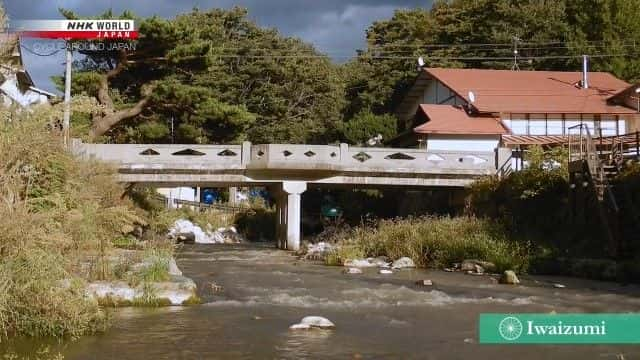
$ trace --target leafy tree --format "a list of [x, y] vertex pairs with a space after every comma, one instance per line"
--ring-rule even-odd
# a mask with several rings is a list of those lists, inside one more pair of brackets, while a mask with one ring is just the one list
[[[640, 23], [637, 15], [640, 10], [640, 0], [566, 0], [567, 5], [567, 21], [571, 29], [570, 33], [570, 49], [572, 55], [589, 54], [602, 54], [602, 58], [595, 56], [591, 59], [591, 66], [593, 70], [610, 72], [619, 77], [632, 82], [640, 80]], [[580, 66], [575, 59], [567, 64], [574, 70]]]
[[[247, 139], [256, 142], [324, 142], [336, 137], [344, 101], [344, 87], [337, 69], [328, 58], [321, 55], [311, 46], [297, 39], [282, 36], [275, 30], [262, 28], [246, 18], [246, 9], [234, 8], [229, 10], [215, 9], [204, 11], [194, 10], [170, 20], [155, 17], [138, 20], [140, 36], [135, 52], [87, 53], [88, 58], [78, 65], [80, 73], [74, 80], [74, 90], [95, 96], [113, 116], [108, 120], [94, 119], [93, 137], [107, 133], [114, 141], [170, 141], [169, 123], [173, 118], [176, 141], [197, 143], [239, 141]], [[108, 17], [113, 15], [109, 12], [101, 16]]]
[[[456, 0], [452, 1], [436, 1], [431, 9], [398, 10], [391, 19], [375, 22], [366, 30], [368, 48], [360, 54], [346, 67], [350, 68], [347, 89], [354, 88], [348, 95], [350, 104], [349, 111], [356, 113], [361, 109], [370, 109], [375, 113], [384, 113], [393, 111], [417, 75], [417, 57], [422, 56], [427, 67], [511, 68], [512, 64], [512, 43], [515, 36], [527, 42], [542, 43], [563, 41], [568, 30], [565, 20], [565, 7], [563, 2], [532, 0], [523, 1], [503, 0]], [[521, 68], [562, 68], [563, 62], [546, 60], [538, 62], [520, 64]], [[524, 49], [523, 55], [536, 55], [539, 49]], [[502, 58], [498, 61], [485, 58]], [[482, 46], [469, 44], [488, 44]]]
[[345, 140], [352, 144], [360, 144], [364, 143], [369, 139], [380, 134], [382, 137], [383, 141], [388, 140], [396, 134], [397, 122], [396, 118], [391, 114], [376, 115], [367, 110], [365, 110], [360, 112], [347, 122], [344, 123], [342, 130], [343, 136]]

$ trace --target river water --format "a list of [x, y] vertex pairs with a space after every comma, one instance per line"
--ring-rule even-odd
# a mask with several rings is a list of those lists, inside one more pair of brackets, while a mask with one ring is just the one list
[[[477, 343], [478, 314], [488, 312], [619, 312], [640, 311], [640, 291], [637, 287], [581, 280], [537, 277], [524, 280], [524, 286], [496, 285], [489, 277], [421, 270], [396, 271], [393, 275], [379, 275], [375, 269], [366, 269], [364, 274], [352, 275], [343, 274], [340, 268], [299, 260], [287, 252], [276, 250], [270, 245], [187, 245], [178, 254], [178, 263], [185, 274], [195, 280], [205, 304], [199, 306], [152, 309], [127, 308], [115, 310], [113, 325], [108, 332], [53, 346], [53, 352], [59, 351], [68, 359], [247, 359], [382, 359], [640, 359], [640, 346], [619, 346], [483, 345]], [[320, 315], [336, 323], [335, 330], [290, 331], [288, 327], [308, 315]], [[415, 282], [422, 279], [432, 279], [434, 287], [418, 287]], [[553, 288], [552, 282], [561, 282], [568, 286], [563, 289]], [[222, 291], [213, 291], [211, 283], [222, 286]]]

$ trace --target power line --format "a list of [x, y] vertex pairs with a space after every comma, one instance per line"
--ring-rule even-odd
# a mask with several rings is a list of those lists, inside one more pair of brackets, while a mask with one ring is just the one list
[[46, 57], [54, 55], [60, 52], [62, 50], [60, 49], [55, 50], [50, 53], [46, 54], [42, 54], [37, 52], [26, 46], [22, 44], [20, 46], [28, 52], [32, 54], [37, 56]]
[[[195, 55], [182, 57], [181, 60], [188, 60], [208, 57], [219, 58], [242, 59], [327, 59], [327, 55], [319, 54], [308, 55], [302, 54], [285, 55], [275, 54], [256, 55], [242, 54], [212, 54], [210, 55]], [[470, 61], [513, 61], [513, 56], [428, 56], [423, 56], [424, 60], [447, 60]], [[417, 56], [381, 55], [377, 55], [365, 54], [357, 57], [375, 60], [414, 60]], [[581, 55], [544, 55], [540, 56], [519, 56], [519, 60], [544, 60], [580, 58]], [[599, 58], [618, 57], [635, 56], [638, 54], [626, 53], [619, 53], [617, 54], [609, 53], [599, 54], [588, 55], [592, 58]]]

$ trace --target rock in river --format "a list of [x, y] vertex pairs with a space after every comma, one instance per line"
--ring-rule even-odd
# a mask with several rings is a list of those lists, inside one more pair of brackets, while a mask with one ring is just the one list
[[359, 268], [351, 267], [344, 270], [344, 273], [349, 274], [361, 274], [364, 272]]
[[371, 262], [367, 259], [349, 259], [345, 260], [343, 265], [346, 267], [376, 267], [377, 265]]
[[291, 325], [288, 329], [295, 330], [305, 330], [313, 328], [328, 329], [336, 327], [331, 321], [323, 317], [317, 316], [306, 316], [297, 324]]
[[411, 258], [407, 257], [401, 257], [393, 262], [392, 267], [393, 269], [412, 268], [416, 268], [415, 264]]
[[516, 285], [514, 284], [519, 284], [520, 282], [514, 271], [510, 270], [506, 270], [503, 274], [500, 279], [500, 283], [505, 284], [511, 284]]
[[483, 261], [472, 259], [465, 259], [460, 265], [460, 270], [464, 272], [471, 271], [477, 273], [492, 272], [496, 270], [496, 266], [492, 263], [487, 261]]

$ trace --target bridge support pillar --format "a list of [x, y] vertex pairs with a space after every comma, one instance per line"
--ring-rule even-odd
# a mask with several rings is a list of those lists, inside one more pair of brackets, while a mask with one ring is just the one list
[[282, 183], [282, 190], [276, 197], [276, 210], [278, 218], [276, 233], [278, 240], [278, 247], [293, 251], [299, 250], [301, 237], [301, 195], [307, 188], [307, 183], [303, 181], [286, 181]]
[[228, 188], [229, 192], [229, 201], [228, 199], [229, 204], [233, 205], [237, 204], [237, 187], [230, 187]]

